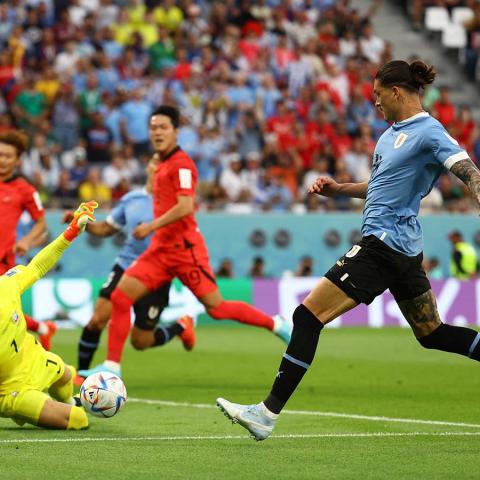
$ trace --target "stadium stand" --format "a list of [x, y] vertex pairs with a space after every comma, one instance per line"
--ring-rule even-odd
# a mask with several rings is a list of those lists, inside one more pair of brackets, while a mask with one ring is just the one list
[[[362, 205], [345, 198], [319, 199], [305, 195], [305, 184], [318, 173], [327, 173], [342, 181], [368, 178], [372, 147], [387, 125], [372, 105], [372, 79], [379, 65], [393, 58], [391, 38], [382, 38], [376, 33], [375, 14], [381, 2], [369, 2], [369, 11], [356, 10], [357, 1], [301, 0], [285, 3], [273, 0], [231, 2], [72, 0], [18, 0], [0, 4], [0, 131], [17, 126], [29, 132], [32, 146], [23, 160], [23, 171], [40, 191], [47, 206], [64, 208], [94, 193], [107, 207], [144, 180], [144, 167], [149, 156], [147, 119], [153, 108], [163, 102], [180, 106], [184, 120], [180, 133], [180, 144], [196, 161], [199, 171], [199, 208], [205, 211], [222, 209], [228, 212], [356, 210]], [[435, 87], [424, 94], [425, 107], [434, 113], [449, 112], [447, 129], [466, 147], [477, 162], [480, 158], [480, 144], [477, 127], [468, 106], [455, 105]], [[463, 186], [448, 176], [442, 177], [425, 207], [434, 211], [441, 209], [467, 211], [473, 207]], [[458, 31], [468, 11], [453, 10], [451, 16]], [[422, 15], [427, 2], [413, 2]]]

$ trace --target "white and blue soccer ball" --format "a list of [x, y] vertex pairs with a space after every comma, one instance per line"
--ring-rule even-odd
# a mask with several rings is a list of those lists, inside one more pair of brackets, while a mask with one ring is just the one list
[[80, 400], [82, 405], [88, 413], [94, 416], [102, 418], [108, 418], [114, 416], [121, 410], [125, 403], [127, 398], [126, 388], [123, 382], [117, 375], [107, 372], [99, 372], [91, 375], [86, 378], [80, 388]]

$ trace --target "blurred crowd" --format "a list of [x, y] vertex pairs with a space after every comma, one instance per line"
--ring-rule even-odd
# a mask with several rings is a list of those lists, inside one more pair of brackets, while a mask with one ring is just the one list
[[465, 9], [469, 12], [460, 23], [465, 27], [467, 40], [466, 45], [459, 53], [458, 58], [467, 75], [472, 81], [476, 81], [480, 80], [480, 67], [479, 63], [480, 41], [480, 0], [400, 0], [404, 8], [412, 23], [413, 27], [416, 31], [420, 31], [424, 29], [425, 9], [429, 7], [440, 7], [446, 9], [450, 17], [455, 9]]
[[[198, 205], [201, 210], [221, 209], [233, 212], [350, 210], [362, 208], [360, 202], [347, 198], [326, 199], [306, 194], [306, 188], [318, 175], [330, 175], [340, 182], [360, 182], [369, 179], [371, 155], [376, 141], [388, 125], [373, 106], [372, 80], [379, 65], [392, 59], [392, 45], [375, 34], [375, 13], [380, 1], [372, 1], [371, 10], [362, 16], [350, 0], [229, 0], [208, 2], [188, 0], [12, 0], [0, 3], [0, 131], [18, 126], [28, 132], [32, 145], [22, 162], [22, 171], [38, 188], [47, 206], [63, 208], [76, 204], [77, 199], [96, 198], [105, 208], [145, 181], [145, 166], [149, 157], [148, 120], [153, 108], [163, 103], [178, 105], [183, 116], [178, 142], [194, 159], [199, 170]], [[478, 162], [480, 158], [480, 135], [468, 106], [452, 105], [447, 85], [425, 91], [424, 106], [438, 118]], [[473, 207], [465, 186], [446, 173], [426, 200], [425, 209], [466, 211]]]

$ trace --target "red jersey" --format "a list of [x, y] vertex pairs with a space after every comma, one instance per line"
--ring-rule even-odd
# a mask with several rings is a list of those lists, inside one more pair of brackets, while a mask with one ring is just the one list
[[[198, 174], [197, 169], [193, 161], [180, 147], [176, 147], [171, 153], [158, 164], [154, 177], [153, 198], [154, 218], [159, 217], [176, 205], [178, 195], [186, 195], [195, 198], [195, 190]], [[185, 240], [190, 243], [196, 244], [200, 241], [204, 243], [200, 233], [193, 213], [164, 227], [155, 230], [152, 240], [152, 247], [164, 247], [185, 246]]]
[[35, 222], [45, 214], [38, 192], [29, 182], [22, 178], [18, 177], [12, 177], [11, 179], [0, 183], [0, 216], [2, 224], [2, 233], [0, 236], [0, 263], [6, 264], [10, 267], [15, 266], [15, 257], [14, 248], [16, 241], [16, 228], [21, 215], [26, 209]]

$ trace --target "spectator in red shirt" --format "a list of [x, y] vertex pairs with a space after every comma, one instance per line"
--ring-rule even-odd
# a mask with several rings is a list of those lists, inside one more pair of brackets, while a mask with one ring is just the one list
[[286, 148], [286, 147], [295, 124], [295, 117], [292, 113], [288, 111], [285, 101], [282, 99], [277, 102], [277, 113], [270, 118], [267, 122], [267, 132], [276, 134], [280, 148]]
[[433, 105], [432, 111], [432, 115], [446, 128], [456, 121], [456, 112], [455, 105], [451, 102], [450, 95], [450, 87], [446, 86], [442, 86], [440, 89], [440, 97], [438, 101]]
[[471, 110], [469, 106], [463, 105], [460, 109], [457, 121], [456, 121], [455, 125], [457, 128], [457, 134], [454, 138], [458, 140], [462, 147], [464, 147], [467, 151], [471, 151], [473, 147], [474, 136], [475, 130], [475, 122], [473, 119]]

